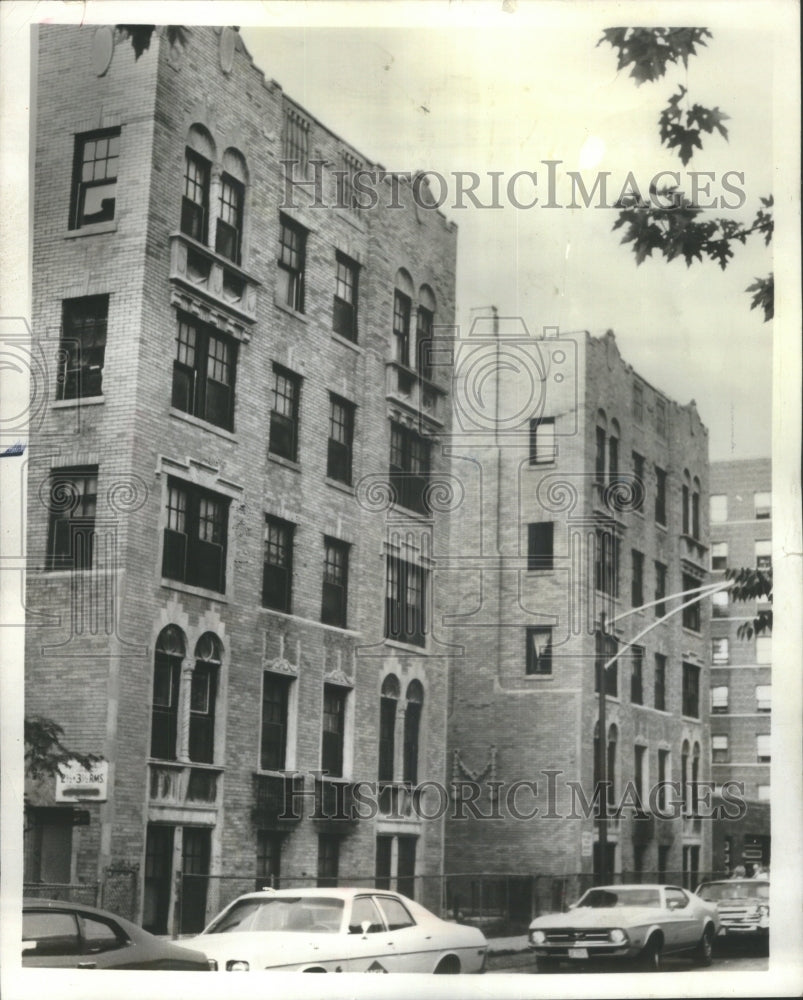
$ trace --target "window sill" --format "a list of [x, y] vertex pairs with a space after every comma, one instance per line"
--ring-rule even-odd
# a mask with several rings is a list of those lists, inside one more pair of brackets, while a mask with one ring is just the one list
[[363, 354], [364, 350], [357, 342], [353, 341], [334, 331], [331, 332], [332, 339], [338, 343], [354, 351], [359, 354]]
[[225, 594], [205, 588], [162, 577], [160, 582], [162, 587], [168, 589], [197, 596], [223, 604], [229, 604]]
[[215, 434], [220, 437], [233, 443], [237, 443], [238, 440], [235, 434], [223, 428], [174, 407], [170, 407], [169, 412], [170, 417]]
[[385, 645], [393, 648], [402, 650], [420, 655], [426, 655], [427, 651], [427, 647], [405, 642], [387, 637], [385, 637], [383, 641]]
[[683, 633], [690, 638], [702, 639], [702, 630], [696, 630], [684, 625], [683, 628]]
[[283, 456], [268, 451], [268, 459], [273, 462], [281, 466], [297, 472], [301, 472], [301, 467], [298, 462], [288, 459]]
[[355, 494], [355, 490], [353, 486], [338, 480], [333, 479], [329, 477], [325, 477], [325, 481], [326, 485], [353, 497]]
[[552, 682], [556, 679], [554, 675], [551, 671], [550, 673], [525, 673], [524, 678], [525, 681], [538, 681], [542, 682], [547, 681]]
[[541, 469], [550, 468], [555, 468], [557, 465], [557, 459], [552, 459], [548, 461], [528, 461], [528, 468], [537, 468]]
[[288, 315], [305, 324], [309, 322], [308, 318], [305, 314], [294, 309], [274, 296], [274, 306], [281, 311]]
[[528, 566], [525, 571], [530, 574], [535, 574], [554, 573], [556, 568], [553, 564], [552, 566], [545, 567], [532, 567]]
[[433, 519], [433, 514], [426, 514], [404, 506], [398, 503], [393, 503], [389, 509], [395, 513], [408, 515], [412, 518], [418, 521], [425, 522], [429, 522]]
[[682, 713], [681, 719], [686, 722], [690, 722], [702, 725], [703, 721], [702, 717], [698, 716], [689, 716]]
[[311, 619], [289, 612], [284, 612], [268, 607], [261, 607], [259, 610], [264, 613], [275, 615], [286, 620], [315, 626], [348, 637], [359, 637], [361, 633], [355, 630], [327, 624], [315, 619]]
[[88, 406], [101, 405], [105, 403], [105, 396], [99, 395], [100, 396], [82, 397], [78, 397], [70, 399], [58, 400], [54, 401], [51, 405], [51, 409], [67, 409]]
[[92, 224], [87, 225], [74, 230], [68, 230], [63, 237], [66, 239], [72, 239], [101, 234], [116, 232], [118, 228], [117, 220], [109, 220], [109, 221]]

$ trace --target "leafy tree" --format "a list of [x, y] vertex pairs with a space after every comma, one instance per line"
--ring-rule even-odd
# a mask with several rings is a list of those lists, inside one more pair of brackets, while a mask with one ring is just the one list
[[[750, 236], [759, 235], [768, 246], [773, 236], [772, 195], [760, 199], [762, 206], [748, 225], [725, 217], [712, 217], [673, 185], [658, 190], [651, 189], [649, 200], [628, 196], [618, 203], [619, 214], [613, 230], [625, 227], [621, 243], [630, 243], [638, 266], [656, 250], [668, 261], [682, 256], [687, 265], [706, 259], [716, 262], [723, 270], [728, 266], [737, 245], [744, 245]], [[638, 85], [662, 79], [671, 65], [688, 66], [688, 60], [713, 37], [708, 28], [647, 28], [619, 27], [606, 29], [597, 44], [607, 43], [618, 52], [618, 69], [630, 68], [630, 75]], [[716, 132], [727, 141], [728, 133], [724, 123], [730, 117], [718, 107], [710, 108], [689, 101], [687, 89], [680, 84], [658, 116], [658, 129], [661, 143], [677, 153], [685, 167], [697, 151], [703, 149], [703, 138]], [[744, 290], [753, 294], [750, 309], [761, 308], [766, 322], [774, 316], [774, 281], [771, 275], [758, 277]]]
[[[130, 40], [135, 55], [135, 59], [139, 59], [143, 52], [149, 49], [152, 37], [156, 29], [156, 25], [116, 25], [116, 30], [119, 38], [123, 40]], [[171, 46], [185, 47], [188, 38], [186, 29], [179, 25], [167, 25], [164, 29], [168, 41]]]
[[24, 724], [25, 762], [27, 775], [35, 779], [57, 776], [61, 765], [65, 765], [73, 761], [78, 761], [80, 765], [88, 770], [94, 762], [102, 760], [101, 756], [94, 754], [82, 754], [65, 746], [62, 740], [64, 733], [63, 728], [53, 720], [41, 715], [25, 716]]
[[[726, 577], [734, 581], [734, 585], [730, 588], [729, 593], [734, 600], [742, 602], [761, 600], [772, 604], [772, 569], [763, 570], [750, 568], [730, 569], [726, 572]], [[755, 635], [771, 632], [773, 623], [773, 613], [771, 608], [764, 610], [759, 610], [753, 619], [740, 625], [737, 632], [740, 638], [748, 639]]]

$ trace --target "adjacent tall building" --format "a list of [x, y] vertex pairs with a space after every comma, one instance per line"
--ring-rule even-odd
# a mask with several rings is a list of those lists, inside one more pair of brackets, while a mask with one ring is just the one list
[[[449, 634], [461, 648], [454, 658], [449, 705], [449, 752], [457, 804], [447, 825], [447, 856], [454, 872], [507, 872], [523, 875], [585, 873], [606, 879], [621, 871], [639, 879], [683, 879], [691, 886], [710, 864], [710, 829], [692, 784], [710, 779], [708, 731], [710, 602], [671, 596], [705, 586], [709, 571], [708, 436], [693, 402], [681, 406], [645, 380], [621, 356], [614, 336], [532, 334], [519, 319], [483, 318], [457, 343], [453, 471], [464, 483], [465, 500], [454, 516]], [[602, 828], [593, 815], [594, 785], [606, 776], [610, 806], [626, 806]], [[600, 672], [618, 651], [621, 655], [605, 672], [605, 704], [599, 698]]]
[[[446, 667], [431, 628], [436, 564], [448, 547], [448, 521], [432, 491], [447, 463], [441, 445], [450, 425], [449, 372], [431, 365], [429, 340], [448, 338], [453, 321], [456, 230], [440, 213], [413, 203], [409, 182], [389, 176], [263, 76], [234, 28], [188, 27], [182, 42], [157, 29], [141, 56], [110, 27], [56, 27], [39, 29], [33, 265], [33, 354], [40, 364], [29, 451], [27, 714], [46, 714], [64, 727], [67, 746], [106, 758], [91, 781], [31, 786], [26, 813], [26, 882], [78, 882], [106, 887], [101, 900], [158, 932], [197, 930], [229, 896], [259, 883], [371, 878], [438, 906], [444, 821], [423, 822], [411, 807], [417, 785], [445, 774]], [[374, 205], [361, 211], [354, 179], [363, 167], [375, 170]], [[352, 795], [357, 780], [379, 783], [375, 801], [355, 817]]]
[[[743, 817], [730, 807], [731, 817], [714, 825], [714, 860], [719, 867], [728, 871], [740, 866], [769, 866], [771, 846], [770, 824], [771, 710], [772, 633], [740, 635], [738, 631], [770, 606], [767, 600], [731, 602], [726, 591], [714, 597], [712, 629], [711, 730], [712, 776], [718, 787], [734, 781], [730, 795], [738, 794], [747, 803]], [[723, 577], [727, 569], [753, 568], [766, 571], [772, 566], [772, 518], [771, 463], [768, 458], [711, 463], [711, 567], [715, 577]]]

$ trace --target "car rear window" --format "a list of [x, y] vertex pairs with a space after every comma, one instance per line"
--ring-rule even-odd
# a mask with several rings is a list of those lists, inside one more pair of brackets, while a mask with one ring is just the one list
[[69, 955], [79, 953], [81, 945], [76, 919], [72, 913], [53, 911], [26, 911], [23, 915], [23, 931], [24, 953], [39, 955]]

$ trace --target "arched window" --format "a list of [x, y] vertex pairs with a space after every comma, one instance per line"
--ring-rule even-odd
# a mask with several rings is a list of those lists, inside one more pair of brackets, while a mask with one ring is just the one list
[[693, 538], [700, 539], [700, 499], [701, 487], [700, 480], [694, 476], [692, 487], [691, 514], [691, 533]]
[[688, 813], [690, 808], [689, 783], [689, 755], [690, 749], [689, 742], [684, 740], [681, 750], [681, 793], [684, 813]]
[[398, 700], [400, 696], [400, 687], [398, 679], [390, 673], [385, 679], [382, 685], [380, 703], [379, 757], [378, 770], [378, 781], [383, 782], [394, 781], [395, 728]]
[[241, 258], [245, 192], [247, 178], [245, 161], [239, 152], [231, 148], [224, 151], [218, 203], [218, 215], [216, 223], [215, 248], [217, 252], [239, 265]]
[[619, 445], [620, 431], [618, 422], [612, 419], [608, 447], [608, 479], [609, 483], [614, 483], [618, 480], [619, 470]]
[[421, 717], [424, 697], [423, 687], [419, 681], [413, 679], [408, 686], [406, 694], [406, 708], [404, 726], [404, 747], [403, 780], [413, 785], [418, 784], [419, 742]]
[[195, 666], [192, 676], [190, 697], [189, 757], [191, 761], [201, 763], [214, 763], [214, 743], [215, 709], [222, 654], [220, 640], [212, 633], [207, 632], [199, 639], [195, 649]]
[[397, 271], [395, 282], [393, 320], [393, 359], [406, 367], [410, 367], [410, 329], [413, 289], [412, 279], [405, 269], [401, 268]]
[[416, 367], [423, 377], [428, 379], [432, 378], [431, 348], [434, 319], [436, 304], [434, 293], [428, 285], [424, 284], [419, 291], [419, 302], [417, 318], [416, 343]]
[[210, 206], [209, 201], [211, 174], [211, 165], [215, 155], [214, 143], [206, 129], [198, 125], [193, 125], [188, 134], [185, 152], [184, 179], [181, 215], [181, 232], [204, 244], [208, 243], [209, 210]]
[[604, 411], [601, 408], [597, 413], [595, 433], [595, 480], [598, 484], [603, 485], [605, 481], [606, 458], [607, 419]]
[[682, 533], [686, 535], [690, 535], [691, 519], [691, 482], [688, 470], [684, 469], [683, 473], [682, 492]]
[[157, 639], [155, 650], [150, 753], [151, 757], [163, 760], [176, 760], [177, 750], [178, 709], [181, 668], [186, 648], [184, 635], [176, 625], [168, 625], [160, 633]]

